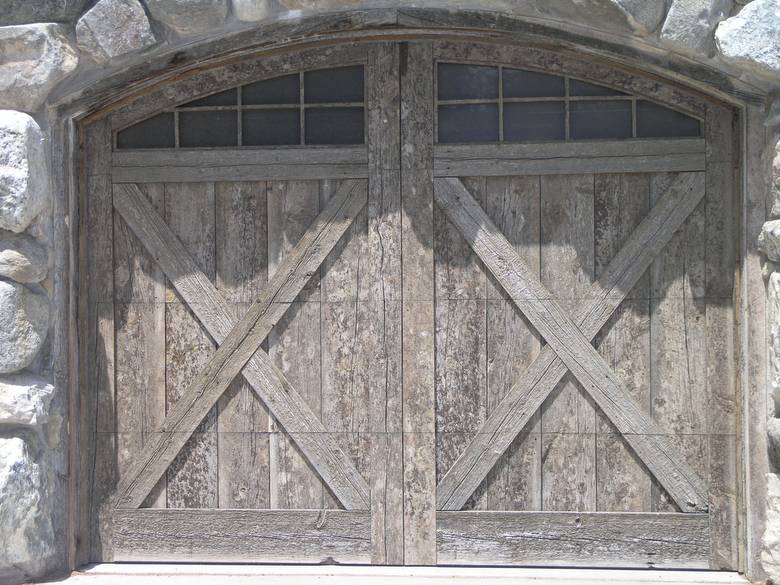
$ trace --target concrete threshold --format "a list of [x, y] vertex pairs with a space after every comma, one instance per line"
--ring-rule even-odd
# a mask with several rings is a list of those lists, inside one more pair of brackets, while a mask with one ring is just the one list
[[459, 585], [534, 585], [549, 584], [594, 585], [745, 585], [749, 582], [738, 573], [676, 570], [637, 570], [445, 567], [403, 567], [244, 565], [152, 564], [97, 564], [75, 572], [60, 582], [70, 585], [311, 585], [440, 585], [452, 583]]

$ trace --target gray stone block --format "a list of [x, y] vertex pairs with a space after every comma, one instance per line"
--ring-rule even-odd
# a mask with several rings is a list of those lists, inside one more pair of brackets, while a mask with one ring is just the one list
[[12, 373], [26, 368], [35, 358], [47, 336], [49, 321], [49, 301], [46, 295], [34, 292], [21, 284], [0, 280], [0, 373]]
[[754, 0], [735, 16], [720, 23], [715, 33], [716, 44], [722, 56], [749, 68], [754, 72], [780, 80], [780, 0]]
[[152, 31], [146, 14], [139, 0], [101, 0], [80, 18], [76, 26], [76, 35], [79, 48], [89, 54], [91, 58], [97, 62], [104, 62], [117, 57], [146, 48], [156, 43], [156, 39]]
[[46, 277], [48, 270], [48, 254], [46, 248], [31, 237], [27, 235], [0, 230], [0, 277], [9, 278], [21, 283], [33, 283], [42, 281]]

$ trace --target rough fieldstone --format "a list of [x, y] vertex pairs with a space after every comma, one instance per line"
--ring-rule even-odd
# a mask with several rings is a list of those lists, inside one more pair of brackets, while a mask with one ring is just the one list
[[714, 53], [713, 33], [719, 22], [728, 17], [733, 6], [732, 0], [674, 0], [669, 10], [661, 32], [661, 38], [664, 43], [679, 50], [710, 55]]
[[569, 19], [573, 22], [585, 23], [603, 30], [623, 30], [630, 31], [642, 36], [650, 34], [660, 26], [666, 13], [666, 2], [661, 0], [537, 0], [538, 11], [552, 17]]
[[103, 62], [133, 52], [141, 50], [156, 43], [156, 39], [151, 30], [147, 16], [139, 0], [101, 0], [80, 18], [76, 26], [76, 35], [79, 48], [86, 52], [97, 62]]
[[266, 18], [273, 12], [269, 4], [271, 0], [232, 0], [232, 6], [233, 12], [238, 20], [246, 22], [256, 22]]
[[0, 229], [6, 229], [17, 233], [25, 230], [30, 223], [47, 205], [49, 198], [48, 179], [46, 175], [48, 167], [43, 146], [44, 139], [37, 123], [27, 114], [10, 110], [0, 110]]
[[15, 234], [11, 232], [0, 230], [0, 277], [5, 277], [23, 283], [33, 283], [42, 281], [47, 276], [48, 266], [48, 254], [45, 247], [29, 236], [24, 234]]
[[146, 4], [153, 18], [159, 21], [179, 35], [183, 36], [221, 30], [228, 11], [228, 0], [146, 0]]
[[762, 565], [767, 574], [777, 582], [780, 578], [780, 476], [773, 474], [769, 474], [768, 477], [766, 511], [766, 527], [763, 539], [763, 549], [761, 553], [761, 559]]
[[780, 220], [774, 220], [763, 223], [762, 230], [759, 236], [758, 245], [759, 249], [766, 254], [769, 260], [776, 263], [780, 263]]
[[769, 449], [770, 467], [775, 472], [780, 473], [780, 418], [773, 418], [768, 419], [768, 437]]
[[9, 424], [36, 427], [48, 423], [51, 416], [50, 406], [53, 396], [54, 388], [47, 380], [29, 372], [24, 372], [17, 374], [0, 377], [0, 425]]
[[78, 66], [78, 54], [66, 35], [66, 29], [61, 25], [46, 23], [40, 24], [0, 27], [0, 106], [30, 112], [39, 110], [52, 88], [71, 73]]
[[3, 12], [0, 22], [4, 25], [15, 25], [40, 22], [71, 22], [80, 14], [88, 0], [47, 0], [43, 1], [29, 0], [5, 0], [2, 4]]
[[45, 294], [35, 292], [20, 284], [0, 280], [0, 373], [11, 373], [24, 369], [32, 362], [46, 338], [49, 321], [49, 301]]
[[35, 462], [25, 441], [19, 438], [0, 438], [0, 524], [0, 583], [17, 582], [30, 576], [40, 576], [46, 572], [55, 554], [55, 542], [51, 521], [53, 500], [51, 496], [52, 484], [51, 475], [54, 471], [48, 466], [44, 467]]
[[716, 44], [721, 54], [726, 58], [751, 68], [754, 72], [780, 79], [780, 0], [755, 0], [742, 9], [739, 14], [721, 22], [715, 33]]

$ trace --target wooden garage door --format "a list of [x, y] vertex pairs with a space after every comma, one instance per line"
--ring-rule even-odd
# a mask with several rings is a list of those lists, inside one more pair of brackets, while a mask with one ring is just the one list
[[83, 529], [92, 560], [474, 564], [736, 568], [733, 312], [734, 257], [732, 113], [677, 89], [618, 70], [539, 49], [440, 42], [352, 44], [254, 60], [198, 74], [124, 106], [85, 126], [84, 235], [82, 424], [88, 429], [82, 477], [87, 488]]

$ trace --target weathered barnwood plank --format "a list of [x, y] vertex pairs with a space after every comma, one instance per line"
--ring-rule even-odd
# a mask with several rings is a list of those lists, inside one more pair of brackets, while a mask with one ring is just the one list
[[205, 562], [237, 562], [354, 563], [368, 563], [370, 559], [369, 513], [361, 511], [311, 510], [182, 510], [120, 509], [114, 511], [113, 518], [115, 561]]
[[538, 512], [437, 512], [438, 559], [441, 564], [466, 565], [496, 564], [519, 565], [662, 568], [666, 567], [703, 569], [710, 565], [709, 520], [707, 514], [693, 514]]
[[[497, 409], [514, 384], [537, 357], [541, 348], [541, 339], [493, 277], [489, 274], [487, 310], [487, 414]], [[518, 254], [536, 274], [540, 274], [540, 176], [535, 176], [487, 177], [486, 213], [506, 237]], [[486, 483], [489, 510], [541, 510], [541, 473], [542, 453], [539, 415], [535, 413], [524, 430], [513, 441], [487, 476]]]
[[[218, 477], [217, 408], [213, 405], [203, 416], [191, 437], [180, 436], [186, 443], [167, 469], [167, 503], [169, 508], [216, 508], [218, 504]], [[215, 344], [186, 303], [176, 295], [175, 288], [171, 283], [165, 318], [166, 341], [165, 348], [165, 379], [167, 414], [176, 411], [175, 405], [184, 397], [192, 380], [214, 355]], [[178, 239], [203, 273], [213, 282], [215, 273], [215, 195], [213, 183], [168, 183], [165, 189], [165, 220], [171, 231]], [[145, 450], [153, 448], [156, 441], [152, 438]], [[133, 468], [131, 464], [127, 480], [132, 478]], [[133, 462], [144, 456], [143, 450]], [[156, 434], [164, 423], [154, 428]]]
[[434, 328], [435, 324], [433, 236], [433, 65], [431, 44], [426, 42], [403, 43], [400, 48], [401, 124], [402, 281], [403, 307], [402, 323], [403, 379], [403, 494], [404, 564], [429, 565], [436, 563], [435, 504], [436, 477], [435, 460], [435, 368]]
[[[316, 266], [306, 284], [271, 331], [268, 338], [269, 355], [278, 369], [297, 390], [314, 415], [322, 421], [322, 405], [320, 267]], [[320, 186], [318, 181], [296, 181], [272, 181], [268, 191], [269, 239], [269, 274], [272, 278], [283, 267], [283, 263], [320, 212]], [[301, 509], [322, 508], [324, 492], [322, 483], [303, 455], [295, 446], [292, 436], [284, 431], [284, 425], [272, 418], [270, 452], [270, 502], [272, 508]]]
[[[684, 511], [707, 511], [706, 489], [702, 481], [681, 457], [678, 448], [664, 435], [662, 430], [626, 393], [590, 342], [546, 289], [533, 275], [463, 186], [457, 179], [436, 179], [436, 200], [463, 234], [486, 265], [553, 350], [624, 436], [641, 459]], [[703, 180], [699, 174], [693, 179]]]
[[[436, 459], [437, 481], [444, 475], [482, 424], [486, 416], [487, 398], [486, 360], [487, 356], [486, 304], [487, 282], [482, 263], [455, 227], [439, 209], [434, 208], [435, 331], [434, 338], [435, 353], [436, 439]], [[475, 198], [484, 206], [486, 192], [486, 179], [479, 177], [465, 177], [461, 179]], [[475, 493], [467, 504], [468, 508], [484, 509], [486, 504], [484, 493]]]
[[[267, 207], [266, 184], [262, 182], [223, 182], [215, 185], [216, 197], [216, 276], [215, 285], [238, 318], [242, 317], [253, 300], [259, 296], [267, 283], [268, 275], [267, 244]], [[266, 508], [270, 507], [269, 486], [269, 422], [267, 410], [245, 379], [238, 377], [218, 401], [219, 508]]]
[[[650, 387], [650, 322], [649, 279], [646, 271], [593, 342], [601, 355], [645, 412], [651, 412]], [[595, 261], [596, 277], [600, 276], [650, 211], [650, 174], [609, 174], [595, 176]], [[644, 467], [603, 413], [599, 412], [597, 421], [596, 502], [598, 511], [619, 512], [650, 512], [651, 480]]]
[[[119, 214], [114, 213], [114, 267], [116, 358], [115, 370], [116, 382], [117, 470], [120, 477], [149, 440], [149, 435], [161, 424], [166, 412], [165, 349], [166, 279], [163, 272]], [[164, 184], [148, 184], [139, 187], [160, 215], [164, 215]], [[163, 477], [145, 502], [152, 507], [166, 507], [165, 478]]]
[[[547, 175], [541, 177], [541, 233], [541, 271], [539, 280], [566, 313], [572, 314], [588, 293], [594, 278], [594, 175]], [[569, 372], [559, 383], [541, 407], [541, 446], [544, 456], [542, 466], [542, 510], [596, 511], [596, 460], [595, 409], [590, 398], [574, 375]]]
[[436, 145], [434, 170], [436, 177], [477, 175], [488, 176], [517, 175], [551, 175], [593, 173], [607, 173], [677, 171], [703, 171], [705, 167], [705, 141], [699, 138], [668, 140], [638, 140], [567, 142], [528, 145], [523, 144]]
[[[255, 352], [243, 374], [276, 418], [281, 421], [286, 431], [294, 437], [304, 454], [343, 504], [349, 508], [367, 505], [367, 486], [341, 449], [330, 440], [318, 419], [262, 350]], [[154, 255], [178, 292], [184, 297], [217, 343], [222, 343], [232, 330], [237, 320], [226, 305], [224, 299], [202, 273], [158, 215], [146, 204], [136, 187], [118, 186], [115, 205], [133, 230]], [[346, 229], [346, 221], [328, 223], [328, 220], [347, 196], [353, 205], [349, 210], [354, 215], [359, 209], [352, 209], [365, 201], [365, 183], [351, 181], [337, 200], [320, 217], [312, 233], [299, 243], [297, 252], [290, 254], [284, 271], [281, 268], [261, 299], [267, 302], [269, 298], [267, 319], [264, 320], [266, 335], [308, 280], [307, 272], [313, 272], [328, 249], [327, 243], [319, 242], [323, 247], [318, 247], [314, 234], [328, 235], [330, 242], [337, 235], [331, 232]], [[142, 486], [137, 480], [124, 485], [117, 506], [138, 506], [144, 497], [137, 494], [150, 488], [148, 475], [162, 474], [166, 468], [159, 465], [153, 473], [148, 474]], [[156, 444], [164, 449], [167, 440], [182, 442], [180, 436], [187, 433], [181, 428], [181, 433], [173, 433], [174, 428], [165, 426]], [[296, 272], [291, 266], [309, 249], [314, 253], [302, 262], [303, 269]], [[195, 428], [201, 419], [193, 416], [187, 421], [187, 428]], [[285, 281], [282, 276], [287, 270], [297, 275], [297, 279]], [[205, 412], [208, 410], [204, 402], [198, 406]], [[139, 462], [139, 474], [147, 464]], [[260, 327], [254, 329], [259, 336]]]
[[237, 181], [253, 181], [367, 178], [367, 159], [366, 146], [356, 147], [299, 147], [287, 149], [235, 149], [152, 151], [117, 151], [114, 155], [112, 171], [113, 183]]
[[[440, 509], [457, 510], [463, 505], [548, 395], [567, 371], [561, 362], [557, 363], [554, 353], [550, 348], [545, 348], [523, 377], [514, 385], [505, 398], [490, 414], [486, 423], [438, 486], [438, 504]], [[655, 256], [659, 253], [704, 195], [702, 183], [696, 175], [681, 175], [678, 181], [656, 204], [594, 284], [587, 296], [591, 301], [581, 306], [574, 321], [592, 338], [596, 335], [650, 265]]]
[[367, 82], [369, 187], [367, 209], [367, 251], [361, 270], [363, 276], [358, 298], [369, 304], [370, 319], [368, 325], [372, 330], [361, 339], [366, 354], [372, 356], [367, 366], [369, 406], [368, 423], [371, 445], [370, 464], [371, 512], [371, 563], [376, 564], [402, 565], [404, 557], [403, 501], [402, 368], [401, 243], [400, 121], [399, 49], [398, 43], [375, 43], [368, 50]]

